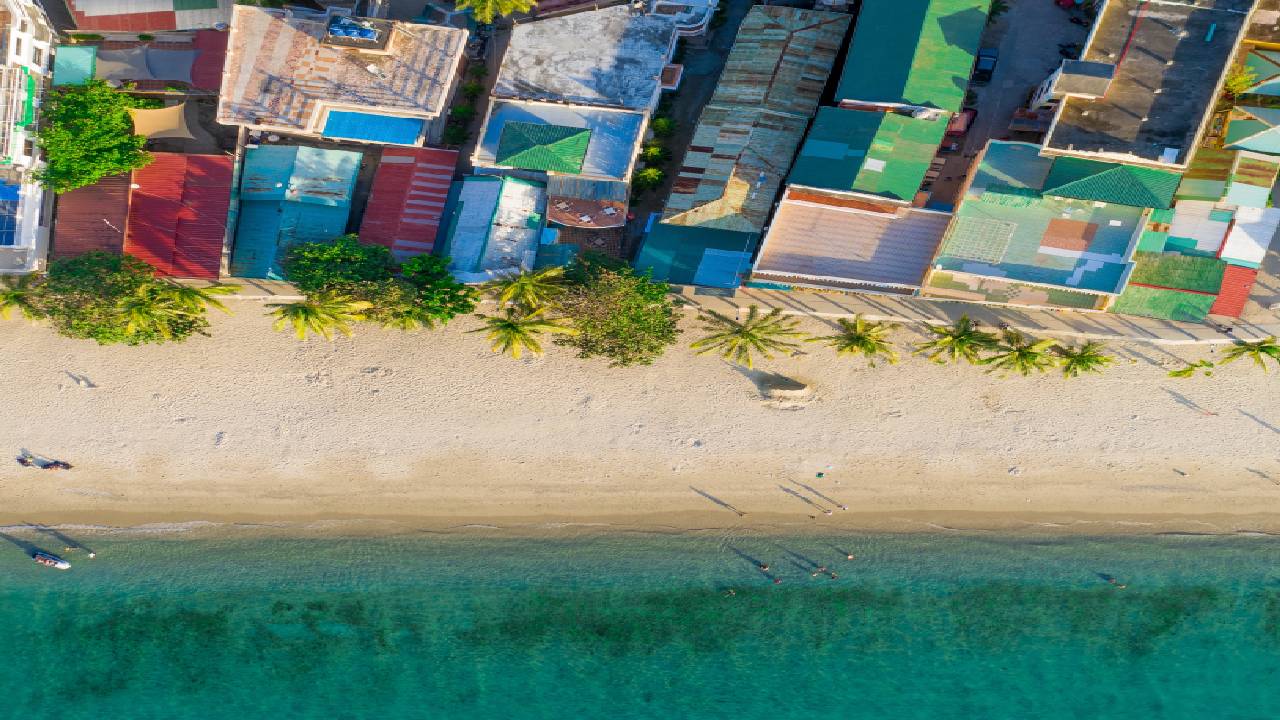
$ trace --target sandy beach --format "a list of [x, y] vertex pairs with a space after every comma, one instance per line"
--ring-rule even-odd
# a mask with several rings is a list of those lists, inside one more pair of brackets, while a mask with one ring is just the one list
[[[367, 519], [425, 528], [478, 524], [505, 526], [580, 523], [679, 529], [734, 526], [897, 529], [1042, 527], [1084, 531], [1280, 532], [1280, 412], [1275, 379], [1240, 361], [1207, 378], [1169, 379], [1164, 373], [1185, 358], [1213, 357], [1207, 347], [1112, 346], [1122, 358], [1106, 375], [1065, 381], [1058, 375], [998, 378], [969, 366], [939, 367], [917, 358], [872, 369], [811, 343], [801, 356], [763, 363], [758, 367], [813, 383], [813, 400], [782, 405], [761, 399], [756, 376], [684, 347], [699, 334], [690, 317], [682, 344], [653, 366], [618, 370], [552, 346], [546, 357], [517, 361], [491, 354], [470, 317], [437, 331], [410, 335], [363, 326], [354, 339], [300, 341], [273, 331], [259, 304], [241, 300], [231, 317], [213, 316], [213, 336], [168, 346], [108, 347], [63, 339], [17, 320], [0, 324], [4, 404], [0, 435], [11, 458], [24, 449], [74, 463], [73, 471], [49, 472], [0, 463], [0, 524], [28, 522], [118, 525], [208, 520], [245, 523]], [[900, 346], [920, 336], [906, 327], [897, 334]], [[805, 330], [827, 333], [824, 322], [809, 320]]]

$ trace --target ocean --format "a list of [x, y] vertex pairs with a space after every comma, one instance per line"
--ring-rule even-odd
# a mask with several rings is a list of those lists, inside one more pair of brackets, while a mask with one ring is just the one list
[[[0, 556], [0, 718], [237, 718], [661, 718], [684, 719], [945, 718], [1277, 718], [1280, 710], [1280, 537], [1181, 536], [1091, 538], [970, 534], [781, 537], [747, 532], [667, 534], [563, 530], [525, 539], [484, 530], [377, 537], [290, 537], [288, 532], [63, 532], [97, 553], [70, 552], [71, 571], [40, 568], [25, 555], [33, 544], [59, 553], [67, 541], [51, 533], [6, 531]], [[837, 574], [813, 576], [815, 565]]]

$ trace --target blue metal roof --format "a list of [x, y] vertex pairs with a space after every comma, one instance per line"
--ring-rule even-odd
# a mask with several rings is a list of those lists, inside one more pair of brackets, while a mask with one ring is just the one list
[[322, 135], [326, 137], [348, 139], [387, 144], [417, 145], [423, 130], [424, 120], [417, 118], [409, 118], [367, 113], [340, 111], [329, 111]]

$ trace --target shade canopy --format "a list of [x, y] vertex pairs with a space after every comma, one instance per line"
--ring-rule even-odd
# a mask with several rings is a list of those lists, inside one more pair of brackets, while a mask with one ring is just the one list
[[133, 121], [135, 133], [151, 139], [176, 138], [181, 139], [194, 139], [185, 120], [186, 102], [177, 105], [156, 109], [129, 109]]

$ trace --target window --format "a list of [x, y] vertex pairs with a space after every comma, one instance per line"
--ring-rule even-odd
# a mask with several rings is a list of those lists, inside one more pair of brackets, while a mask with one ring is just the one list
[[33, 54], [32, 63], [40, 67], [44, 67], [44, 52], [41, 48], [33, 48]]

